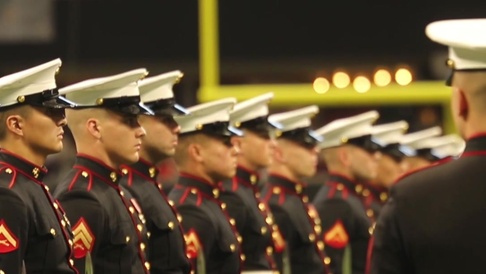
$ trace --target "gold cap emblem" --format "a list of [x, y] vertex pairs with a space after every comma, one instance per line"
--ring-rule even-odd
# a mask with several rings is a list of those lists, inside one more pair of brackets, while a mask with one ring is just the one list
[[446, 62], [446, 66], [451, 69], [454, 69], [455, 67], [455, 62], [453, 60], [449, 59], [447, 59]]

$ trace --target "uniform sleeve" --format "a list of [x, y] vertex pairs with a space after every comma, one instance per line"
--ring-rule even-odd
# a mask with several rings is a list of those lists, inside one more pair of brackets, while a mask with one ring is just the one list
[[[325, 254], [331, 258], [331, 262], [330, 266], [332, 270], [332, 273], [339, 274], [343, 272], [343, 262], [345, 250], [350, 240], [350, 235], [353, 230], [353, 223], [351, 209], [347, 202], [341, 199], [328, 199], [321, 204], [315, 206], [321, 220], [322, 226], [322, 233], [320, 236], [325, 245]], [[364, 264], [364, 258], [363, 260], [363, 266]]]
[[397, 210], [396, 201], [391, 197], [383, 208], [377, 221], [372, 242], [372, 248], [370, 256], [371, 260], [370, 269], [370, 273], [375, 274], [399, 274], [412, 273], [411, 269], [408, 269], [405, 260], [405, 251], [399, 230], [397, 220]]
[[[269, 204], [275, 223], [277, 224], [280, 232], [286, 242], [285, 250], [281, 252], [277, 252], [273, 253], [274, 259], [280, 272], [280, 273], [284, 273], [284, 260], [288, 260], [289, 254], [286, 252], [290, 252], [288, 246], [291, 245], [292, 226], [291, 225], [292, 223], [289, 216], [281, 207]], [[287, 256], [287, 258], [283, 257]]]
[[58, 199], [64, 209], [69, 220], [72, 226], [74, 237], [74, 255], [75, 267], [78, 269], [79, 273], [85, 273], [87, 267], [94, 267], [94, 265], [90, 265], [90, 256], [93, 264], [96, 257], [100, 244], [104, 236], [104, 212], [99, 202], [93, 198], [82, 194], [78, 194], [70, 192]]
[[236, 228], [241, 234], [245, 227], [247, 221], [248, 215], [248, 210], [246, 206], [243, 202], [240, 197], [232, 193], [225, 193], [220, 198], [226, 205], [226, 211], [230, 217], [234, 219], [236, 223]]
[[290, 218], [286, 212], [280, 207], [269, 204], [275, 222], [278, 226], [280, 230], [280, 232], [283, 236], [286, 241], [292, 240], [288, 238], [290, 238], [292, 230], [292, 222]]
[[0, 269], [5, 273], [21, 273], [24, 255], [28, 239], [28, 230], [29, 228], [27, 208], [23, 202], [15, 193], [8, 189], [0, 188]]
[[203, 212], [195, 206], [182, 206], [177, 208], [183, 219], [182, 224], [181, 222], [184, 232], [184, 237], [186, 241], [186, 252], [190, 260], [192, 267], [195, 271], [195, 273], [204, 273], [205, 269], [200, 269], [204, 267], [204, 262], [209, 256], [210, 250], [217, 240], [216, 230]]

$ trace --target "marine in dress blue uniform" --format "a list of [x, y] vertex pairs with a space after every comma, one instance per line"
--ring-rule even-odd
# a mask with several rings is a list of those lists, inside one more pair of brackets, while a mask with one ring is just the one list
[[[320, 111], [317, 106], [309, 106], [287, 112], [270, 115], [269, 120], [282, 126], [278, 135], [276, 148], [274, 154], [274, 160], [268, 169], [268, 179], [262, 191], [261, 199], [270, 209], [287, 245], [286, 250], [289, 260], [291, 273], [329, 273], [328, 265], [329, 259], [324, 252], [324, 245], [318, 236], [321, 232], [321, 220], [314, 208], [309, 202], [309, 198], [303, 194], [306, 186], [301, 179], [315, 175], [317, 162], [317, 145], [322, 139], [311, 130], [311, 118]], [[283, 263], [278, 261], [282, 268]]]
[[65, 87], [59, 91], [77, 104], [77, 108], [67, 112], [68, 121], [72, 122], [70, 128], [76, 143], [78, 153], [73, 168], [65, 178], [57, 187], [54, 194], [65, 209], [67, 216], [73, 225], [75, 264], [81, 273], [86, 273], [86, 261], [92, 261], [94, 273], [117, 273], [144, 274], [149, 273], [150, 265], [145, 259], [146, 238], [145, 219], [138, 203], [120, 185], [121, 172], [119, 168], [120, 164], [130, 164], [138, 161], [141, 138], [146, 134], [138, 123], [137, 116], [142, 113], [153, 113], [141, 103], [137, 82], [147, 74], [146, 69], [137, 69], [116, 75], [88, 80]]
[[427, 167], [435, 161], [437, 160], [435, 156], [431, 155], [430, 145], [431, 143], [427, 140], [431, 138], [440, 136], [442, 134], [442, 130], [439, 126], [435, 126], [426, 129], [406, 134], [401, 137], [400, 144], [407, 147], [413, 151], [410, 155], [406, 155], [402, 160], [402, 165], [406, 173], [417, 170]]
[[61, 65], [61, 59], [56, 59], [41, 65], [0, 78], [0, 110], [2, 126], [0, 130], [0, 197], [0, 273], [53, 273], [66, 274], [78, 273], [73, 264], [72, 235], [70, 225], [61, 207], [52, 197], [47, 186], [43, 182], [43, 178], [47, 171], [44, 165], [47, 155], [61, 152], [63, 131], [62, 127], [66, 125], [64, 108], [73, 107], [72, 103], [59, 96], [54, 76]]
[[408, 128], [408, 123], [403, 120], [384, 124], [374, 125], [372, 129], [372, 137], [378, 142], [380, 146], [377, 153], [377, 173], [375, 178], [369, 182], [365, 183], [365, 188], [362, 193], [365, 208], [373, 210], [371, 214], [374, 221], [378, 217], [382, 207], [388, 198], [388, 190], [394, 183], [405, 171], [403, 164], [404, 157], [414, 155], [415, 151], [407, 146], [400, 144], [401, 139]]
[[140, 116], [140, 123], [145, 129], [147, 134], [143, 141], [139, 160], [136, 164], [122, 166], [123, 177], [121, 183], [135, 198], [143, 211], [150, 237], [148, 241], [147, 256], [151, 267], [150, 274], [165, 273], [190, 273], [191, 265], [186, 255], [186, 251], [183, 231], [180, 225], [181, 216], [173, 206], [173, 202], [169, 200], [163, 190], [163, 182], [157, 181], [159, 163], [170, 158], [174, 155], [180, 128], [173, 118], [173, 116], [188, 114], [186, 110], [175, 102], [172, 88], [175, 83], [179, 82], [183, 74], [179, 71], [173, 71], [144, 79], [139, 84], [139, 89], [142, 102], [153, 111], [155, 115], [148, 115]]
[[324, 141], [320, 143], [321, 151], [321, 156], [327, 167], [330, 176], [316, 195], [312, 203], [315, 207], [322, 221], [322, 232], [318, 237], [325, 243], [325, 250], [331, 259], [331, 266], [333, 273], [343, 273], [343, 268], [346, 261], [346, 248], [351, 250], [350, 267], [353, 273], [365, 273], [365, 268], [368, 244], [372, 230], [373, 214], [372, 208], [365, 208], [362, 197], [364, 191], [369, 193], [362, 183], [375, 178], [377, 166], [374, 155], [380, 145], [372, 139], [372, 124], [380, 115], [374, 110], [357, 115], [335, 120], [316, 130], [322, 137]]
[[187, 108], [191, 115], [179, 116], [174, 117], [181, 127], [179, 143], [176, 149], [175, 159], [180, 172], [179, 180], [169, 194], [169, 198], [174, 202], [175, 206], [182, 218], [182, 226], [184, 230], [188, 254], [195, 273], [241, 273], [243, 258], [240, 247], [241, 237], [236, 230], [234, 219], [228, 216], [225, 204], [220, 200], [221, 186], [221, 181], [231, 178], [235, 175], [237, 149], [231, 142], [231, 137], [243, 133], [229, 125], [229, 112], [237, 100], [233, 98], [226, 98], [206, 103]]
[[424, 165], [416, 168], [416, 169], [428, 167], [430, 165], [438, 164], [439, 163], [457, 158], [463, 151], [465, 147], [465, 140], [456, 134], [449, 134], [447, 135], [438, 136], [430, 137], [425, 137], [410, 144], [411, 148], [415, 151], [415, 162], [419, 158], [418, 162]]
[[449, 59], [447, 63], [452, 70], [448, 83], [452, 87], [451, 112], [460, 135], [466, 139], [466, 147], [459, 159], [435, 165], [410, 174], [398, 181], [392, 189], [390, 199], [384, 207], [376, 225], [371, 260], [371, 274], [388, 273], [426, 274], [445, 273], [484, 273], [486, 236], [484, 229], [486, 218], [483, 212], [486, 206], [484, 177], [486, 172], [484, 165], [486, 153], [485, 100], [486, 88], [486, 19], [457, 19], [433, 22], [426, 27], [426, 35], [436, 42], [449, 46]]
[[235, 220], [237, 229], [242, 239], [242, 255], [245, 259], [242, 273], [273, 273], [279, 270], [273, 256], [284, 253], [285, 243], [278, 228], [275, 224], [270, 209], [260, 202], [259, 177], [260, 172], [271, 164], [274, 146], [273, 133], [279, 126], [268, 121], [268, 104], [273, 97], [273, 93], [267, 93], [242, 102], [238, 103], [230, 113], [230, 121], [232, 125], [244, 132], [244, 136], [232, 138], [241, 151], [238, 157], [238, 165], [236, 176], [223, 182], [223, 191], [220, 198], [226, 205], [226, 209], [230, 217]]

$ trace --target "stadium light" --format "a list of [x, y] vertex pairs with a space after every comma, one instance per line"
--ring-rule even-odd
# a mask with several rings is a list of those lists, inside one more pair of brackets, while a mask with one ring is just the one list
[[332, 77], [332, 81], [333, 85], [340, 89], [345, 88], [350, 84], [350, 78], [348, 74], [342, 71], [339, 71], [335, 73], [334, 74]]
[[313, 88], [315, 92], [319, 94], [323, 94], [327, 92], [328, 91], [330, 87], [330, 83], [329, 82], [326, 78], [322, 77], [319, 77], [315, 79], [313, 83]]

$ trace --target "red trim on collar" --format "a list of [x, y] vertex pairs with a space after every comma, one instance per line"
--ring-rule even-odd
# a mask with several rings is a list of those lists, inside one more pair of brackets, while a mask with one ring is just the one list
[[[88, 174], [91, 174], [97, 177], [106, 183], [118, 190], [119, 190], [119, 185], [115, 184], [98, 173], [92, 170], [91, 170], [84, 166], [75, 164], [72, 168], [76, 168], [79, 170], [88, 172]], [[118, 176], [122, 176], [122, 174], [119, 169], [114, 169], [106, 164], [102, 161], [99, 159], [89, 155], [81, 153], [79, 153], [75, 156], [85, 158], [101, 165], [111, 171], [117, 173]], [[92, 184], [92, 181], [90, 177], [88, 188], [91, 188]]]
[[478, 151], [472, 151], [464, 152], [460, 157], [460, 158], [474, 156], [486, 156], [486, 151], [484, 150], [480, 150]]
[[125, 169], [129, 172], [127, 174], [123, 174], [124, 177], [128, 176], [128, 180], [127, 182], [129, 186], [131, 186], [133, 182], [133, 174], [135, 174], [144, 179], [152, 182], [153, 183], [157, 183], [157, 181], [155, 177], [153, 178], [150, 177], [145, 174], [140, 172], [135, 168], [131, 167], [133, 166], [126, 165], [122, 165], [121, 168], [121, 169]]
[[450, 162], [448, 161], [443, 162], [437, 161], [439, 162], [435, 162], [423, 167], [419, 168], [406, 172], [397, 178], [393, 184], [394, 185], [398, 183], [398, 182], [411, 175], [424, 170], [440, 165]]
[[180, 172], [180, 174], [179, 176], [190, 178], [198, 181], [208, 185], [212, 187], [220, 187], [220, 184], [216, 183], [212, 183], [209, 181], [201, 177], [184, 172]]
[[48, 171], [46, 167], [44, 166], [39, 166], [36, 164], [35, 164], [29, 160], [17, 154], [3, 148], [0, 148], [0, 151], [6, 154], [12, 155], [13, 156], [33, 166], [38, 168], [44, 172], [47, 173]]
[[115, 169], [109, 166], [104, 162], [100, 159], [90, 155], [82, 153], [79, 153], [75, 156], [86, 158], [99, 164], [114, 172], [115, 172], [119, 175], [122, 175], [119, 169]]
[[18, 168], [17, 168], [11, 164], [6, 162], [0, 162], [0, 165], [3, 165], [10, 168], [15, 174], [13, 181], [10, 182], [9, 187], [10, 188], [11, 188], [15, 185], [16, 181], [15, 181], [17, 173], [18, 172], [29, 178], [29, 179], [35, 183], [42, 185], [43, 185], [43, 182], [37, 179], [31, 175]]
[[[101, 180], [111, 186], [117, 190], [120, 190], [119, 185], [116, 184], [109, 180], [105, 177], [94, 171], [89, 169], [84, 166], [76, 165], [74, 165], [73, 168], [75, 168], [81, 171], [82, 172], [84, 171], [91, 175], [98, 177]], [[92, 182], [91, 177], [88, 184], [88, 189], [86, 190], [90, 190], [92, 186]]]

